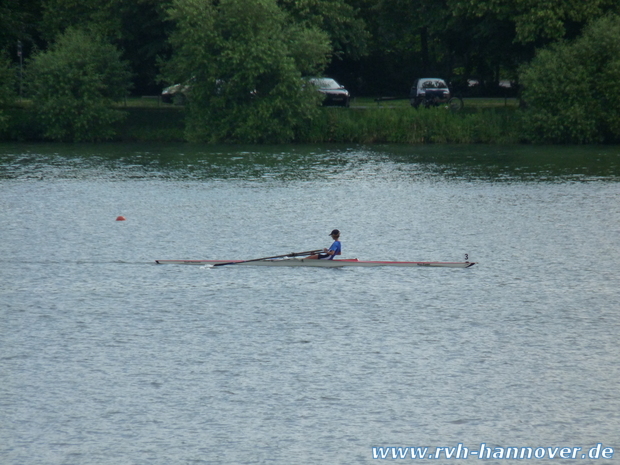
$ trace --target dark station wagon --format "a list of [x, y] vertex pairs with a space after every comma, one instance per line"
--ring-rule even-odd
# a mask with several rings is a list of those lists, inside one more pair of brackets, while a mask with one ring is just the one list
[[332, 78], [322, 77], [324, 78], [309, 78], [308, 81], [315, 86], [320, 93], [324, 95], [323, 105], [337, 105], [347, 107], [350, 105], [350, 93], [341, 85]]

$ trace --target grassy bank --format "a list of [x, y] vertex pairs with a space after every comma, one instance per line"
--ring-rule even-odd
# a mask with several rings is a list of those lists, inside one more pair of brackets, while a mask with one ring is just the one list
[[478, 143], [515, 143], [519, 141], [518, 124], [518, 114], [514, 111], [491, 109], [482, 111], [453, 113], [443, 108], [417, 110], [410, 108], [399, 108], [370, 108], [357, 110], [325, 109], [313, 123], [300, 131], [299, 142], [317, 143], [322, 142], [365, 143], [402, 143], [406, 144], [447, 143], [465, 144]]
[[118, 139], [122, 141], [140, 141], [171, 142], [184, 141], [184, 123], [185, 113], [183, 108], [171, 106], [167, 107], [146, 107], [130, 106], [121, 110], [128, 112], [128, 117], [118, 128]]
[[[311, 123], [299, 129], [295, 143], [402, 143], [406, 144], [447, 143], [465, 144], [476, 143], [516, 143], [520, 140], [517, 108], [516, 101], [500, 99], [467, 99], [463, 111], [452, 113], [444, 108], [414, 110], [407, 100], [386, 100], [378, 102], [370, 98], [353, 100], [350, 108], [322, 108], [318, 116]], [[184, 109], [178, 106], [163, 104], [156, 98], [134, 98], [117, 107], [128, 114], [127, 120], [118, 125], [116, 141], [136, 141], [177, 142], [184, 141]], [[27, 101], [4, 112], [9, 118], [9, 125], [0, 134], [0, 140], [34, 141], [42, 139], [42, 129], [36, 124]]]
[[[126, 120], [116, 125], [116, 141], [132, 141], [179, 142], [184, 141], [184, 109], [180, 107], [159, 105], [157, 100], [147, 101], [137, 99], [118, 106], [119, 110], [127, 114]], [[44, 140], [42, 127], [38, 123], [31, 109], [29, 102], [25, 101], [4, 111], [9, 123], [0, 132], [0, 141], [40, 141]]]

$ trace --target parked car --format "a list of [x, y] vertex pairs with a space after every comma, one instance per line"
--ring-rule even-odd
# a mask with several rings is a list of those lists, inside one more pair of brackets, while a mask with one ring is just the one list
[[463, 102], [460, 97], [453, 97], [449, 88], [445, 81], [439, 78], [423, 78], [416, 80], [410, 91], [410, 102], [413, 107], [417, 109], [421, 105], [427, 108], [444, 104], [449, 108], [453, 110], [458, 110], [462, 108]]
[[338, 105], [346, 107], [349, 107], [350, 103], [350, 93], [341, 85], [333, 79], [324, 77], [325, 78], [309, 78], [308, 81], [315, 86], [320, 93], [324, 95], [323, 105]]
[[[182, 105], [186, 104], [193, 84], [195, 83], [195, 78], [192, 78], [184, 84], [175, 84], [162, 90], [161, 99], [163, 103], [173, 103], [178, 105]], [[221, 94], [224, 81], [217, 78], [216, 83], [215, 94]], [[257, 91], [254, 90], [249, 94], [254, 97], [257, 96]]]
[[[308, 78], [307, 81], [316, 87], [319, 92], [324, 95], [323, 105], [339, 105], [348, 107], [350, 103], [350, 93], [333, 79], [329, 78]], [[188, 95], [191, 89], [191, 80], [184, 84], [175, 84], [165, 88], [162, 92], [161, 97], [162, 102], [167, 103], [173, 103], [181, 105], [186, 103]], [[217, 80], [218, 84], [222, 85], [223, 81]], [[255, 96], [256, 90], [250, 93]]]
[[190, 89], [190, 84], [175, 84], [168, 87], [164, 88], [161, 94], [161, 101], [164, 103], [174, 103], [180, 105], [185, 104], [187, 100], [187, 94]]

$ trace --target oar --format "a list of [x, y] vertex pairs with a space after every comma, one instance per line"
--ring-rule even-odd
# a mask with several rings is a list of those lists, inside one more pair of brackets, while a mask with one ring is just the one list
[[239, 264], [251, 262], [271, 259], [289, 257], [302, 256], [306, 255], [310, 255], [321, 252], [324, 249], [319, 249], [315, 250], [307, 251], [303, 252], [291, 253], [283, 255], [273, 256], [254, 259], [242, 261], [231, 262], [221, 263], [214, 264], [213, 266], [219, 266]]

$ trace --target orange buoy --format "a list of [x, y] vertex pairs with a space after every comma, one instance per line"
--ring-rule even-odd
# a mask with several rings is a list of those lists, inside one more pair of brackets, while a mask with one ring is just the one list
[[116, 221], [124, 221], [127, 219], [123, 216], [118, 216], [116, 219]]

